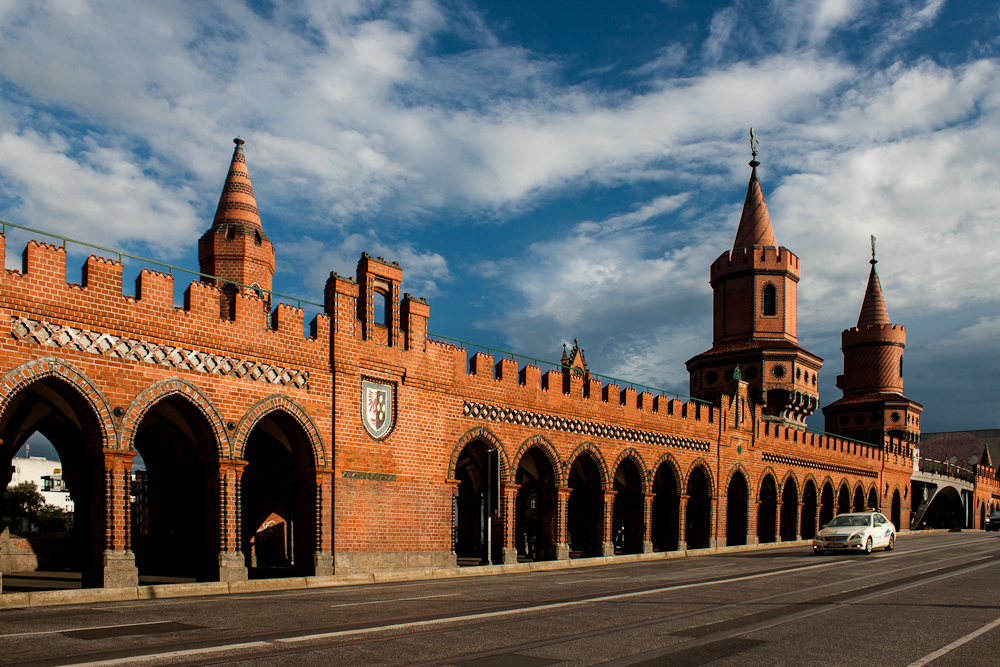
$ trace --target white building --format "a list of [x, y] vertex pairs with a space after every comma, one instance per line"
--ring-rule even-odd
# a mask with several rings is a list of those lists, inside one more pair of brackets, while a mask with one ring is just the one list
[[46, 503], [59, 507], [70, 514], [74, 511], [74, 502], [65, 486], [62, 477], [61, 465], [59, 461], [54, 461], [41, 457], [29, 457], [23, 458], [15, 458], [11, 460], [14, 471], [8, 487], [24, 482], [34, 482], [44, 498]]

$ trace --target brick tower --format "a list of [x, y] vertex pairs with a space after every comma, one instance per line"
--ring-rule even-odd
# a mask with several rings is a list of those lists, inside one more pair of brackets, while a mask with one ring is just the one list
[[905, 327], [891, 324], [885, 304], [879, 278], [876, 269], [875, 240], [872, 236], [872, 255], [869, 279], [857, 326], [842, 332], [842, 349], [844, 356], [844, 375], [838, 375], [836, 385], [845, 393], [842, 398], [823, 408], [826, 431], [873, 443], [882, 443], [886, 434], [913, 443], [918, 442], [920, 433], [919, 422], [922, 406], [903, 396], [903, 353], [905, 345]]
[[756, 170], [756, 144], [754, 139], [751, 177], [733, 249], [725, 252], [711, 265], [710, 281], [714, 292], [713, 347], [687, 361], [692, 396], [715, 402], [721, 395], [733, 395], [738, 386], [737, 367], [742, 380], [748, 383], [750, 398], [762, 405], [765, 418], [802, 425], [818, 405], [818, 374], [823, 360], [797, 345], [797, 285], [800, 274], [799, 258], [784, 247], [777, 246]]
[[[263, 231], [243, 151], [244, 140], [235, 138], [236, 146], [212, 226], [199, 240], [199, 259], [201, 272], [229, 280], [247, 286], [242, 288], [219, 281], [203, 279], [221, 288], [224, 297], [220, 301], [220, 317], [231, 319], [235, 318], [234, 305], [236, 292], [242, 289], [245, 293], [262, 299], [266, 309], [270, 309], [272, 283], [275, 266], [275, 252], [273, 246]], [[266, 291], [260, 293], [255, 287]]]

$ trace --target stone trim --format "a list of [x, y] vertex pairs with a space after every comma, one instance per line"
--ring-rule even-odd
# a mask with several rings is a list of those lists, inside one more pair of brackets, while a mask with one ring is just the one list
[[763, 460], [766, 462], [784, 465], [794, 466], [841, 473], [845, 474], [871, 478], [878, 478], [879, 472], [848, 466], [823, 463], [782, 455], [775, 454], [768, 452], [763, 452]]
[[465, 400], [463, 404], [463, 416], [486, 420], [575, 433], [618, 440], [703, 451], [710, 451], [710, 442], [659, 433], [621, 427], [585, 420], [557, 416], [517, 409], [472, 402]]
[[394, 474], [386, 473], [378, 473], [362, 471], [356, 471], [342, 470], [342, 479], [349, 479], [375, 481], [388, 482], [396, 482], [398, 477]]
[[12, 316], [12, 335], [15, 340], [63, 349], [74, 350], [133, 361], [149, 363], [170, 368], [216, 374], [265, 383], [309, 390], [309, 371], [221, 355], [210, 354], [195, 349], [150, 342], [17, 316]]

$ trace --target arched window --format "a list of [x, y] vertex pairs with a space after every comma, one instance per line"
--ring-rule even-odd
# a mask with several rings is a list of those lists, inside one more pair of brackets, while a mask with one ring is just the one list
[[776, 289], [774, 285], [769, 284], [764, 287], [762, 298], [762, 314], [765, 316], [775, 316], [777, 308], [777, 300]]
[[255, 231], [255, 244], [258, 245], [262, 245], [262, 238], [259, 232]]
[[386, 295], [376, 290], [373, 295], [373, 311], [374, 323], [379, 324], [386, 325], [388, 320], [387, 315], [387, 302]]
[[903, 376], [903, 358], [901, 355], [899, 365], [899, 375], [901, 379]]

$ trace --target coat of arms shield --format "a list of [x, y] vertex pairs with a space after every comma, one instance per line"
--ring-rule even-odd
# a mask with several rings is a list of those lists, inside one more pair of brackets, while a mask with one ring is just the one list
[[362, 421], [369, 434], [377, 440], [387, 436], [394, 422], [393, 406], [393, 385], [362, 380], [361, 413]]

